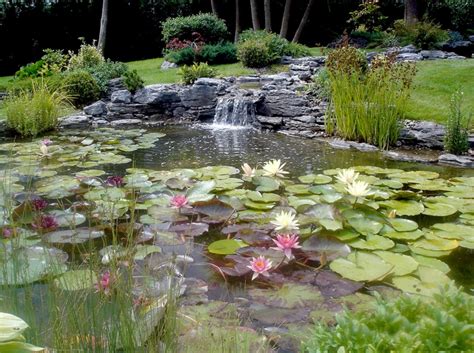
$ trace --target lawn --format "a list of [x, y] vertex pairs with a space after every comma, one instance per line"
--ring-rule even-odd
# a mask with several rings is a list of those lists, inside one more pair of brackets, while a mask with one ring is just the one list
[[452, 60], [438, 60], [436, 61], [425, 61], [418, 63], [418, 71], [415, 78], [414, 87], [408, 107], [408, 118], [418, 120], [428, 120], [442, 123], [446, 120], [449, 113], [449, 104], [451, 96], [458, 88], [464, 92], [463, 111], [467, 114], [474, 114], [474, 60], [450, 61]]

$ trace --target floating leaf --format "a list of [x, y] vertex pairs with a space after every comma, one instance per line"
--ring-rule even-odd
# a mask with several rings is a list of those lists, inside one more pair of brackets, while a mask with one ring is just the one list
[[194, 202], [194, 210], [209, 217], [214, 220], [222, 221], [226, 221], [233, 215], [235, 211], [233, 207], [228, 204], [223, 202], [216, 198], [208, 201], [198, 202]]
[[383, 236], [374, 235], [368, 234], [366, 239], [358, 238], [348, 243], [352, 247], [357, 249], [370, 250], [386, 250], [392, 248], [396, 244], [392, 240], [388, 239]]
[[214, 188], [216, 184], [214, 181], [202, 181], [204, 182], [199, 182], [197, 183], [187, 191], [186, 195], [188, 199], [191, 203], [201, 201], [206, 201], [211, 200], [215, 196], [209, 193], [214, 189]]
[[280, 187], [280, 185], [278, 181], [272, 178], [263, 176], [264, 177], [255, 177], [252, 179], [253, 183], [257, 186], [256, 190], [260, 192], [270, 192], [277, 191]]
[[404, 232], [391, 231], [384, 233], [383, 236], [393, 239], [404, 240], [416, 240], [422, 237], [425, 233], [418, 229], [417, 230]]
[[422, 203], [418, 202], [414, 200], [403, 200], [405, 201], [397, 200], [390, 200], [381, 202], [381, 205], [390, 209], [396, 210], [397, 215], [404, 216], [415, 216], [421, 214], [425, 209]]
[[330, 269], [346, 278], [356, 281], [374, 281], [383, 279], [393, 268], [393, 266], [389, 264], [376, 255], [363, 252], [355, 252], [357, 253], [352, 253], [345, 259], [339, 258], [331, 262]]
[[384, 225], [376, 221], [366, 218], [359, 217], [349, 218], [348, 222], [356, 231], [364, 235], [377, 234], [380, 232]]
[[235, 254], [238, 249], [248, 246], [242, 241], [237, 239], [224, 239], [222, 240], [215, 241], [208, 245], [208, 250], [210, 253], [222, 255], [228, 255]]
[[458, 211], [457, 210], [456, 208], [452, 206], [447, 204], [437, 203], [425, 202], [424, 205], [425, 205], [425, 209], [423, 213], [424, 215], [440, 217], [446, 217], [454, 214]]
[[389, 219], [390, 223], [395, 230], [399, 232], [409, 232], [418, 229], [418, 225], [415, 221], [407, 219], [399, 218], [391, 218], [393, 219]]
[[422, 239], [415, 242], [411, 244], [413, 248], [421, 248], [425, 250], [438, 251], [446, 251], [455, 249], [459, 246], [459, 242], [455, 240], [450, 240], [437, 237], [432, 237], [429, 239]]
[[281, 286], [282, 287], [265, 289], [255, 288], [251, 288], [249, 291], [249, 295], [254, 302], [261, 303], [269, 306], [283, 308], [291, 309], [309, 307], [313, 307], [323, 302], [324, 298], [317, 289], [318, 288], [312, 286], [293, 283], [286, 283]]
[[439, 293], [440, 288], [445, 285], [451, 283], [451, 281], [443, 272], [433, 268], [428, 267], [420, 266], [418, 270], [418, 274], [419, 278], [412, 276], [406, 276], [396, 277], [392, 278], [392, 281], [395, 286], [403, 291], [411, 293], [423, 295], [427, 296], [431, 296], [434, 294]]
[[419, 264], [416, 260], [409, 256], [390, 252], [386, 251], [376, 251], [373, 253], [380, 257], [386, 262], [393, 266], [392, 273], [396, 276], [403, 276], [412, 273], [417, 269]]
[[97, 281], [97, 274], [90, 270], [74, 270], [66, 272], [56, 279], [55, 278], [54, 284], [59, 288], [63, 290], [70, 291], [84, 290], [88, 289], [93, 288]]
[[336, 238], [331, 237], [327, 236], [313, 236], [309, 239], [305, 241], [302, 246], [302, 250], [306, 253], [310, 252], [312, 253], [316, 253], [319, 258], [324, 254], [328, 260], [332, 260], [341, 257], [346, 257], [351, 251], [349, 246], [343, 243]]

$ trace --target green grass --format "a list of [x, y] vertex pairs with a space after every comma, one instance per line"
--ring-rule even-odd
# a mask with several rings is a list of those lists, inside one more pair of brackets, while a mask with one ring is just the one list
[[438, 60], [434, 61], [426, 61], [418, 63], [418, 71], [414, 83], [414, 87], [408, 105], [408, 114], [407, 118], [418, 120], [428, 120], [441, 123], [445, 123], [448, 117], [449, 111], [449, 106], [451, 95], [459, 88], [464, 92], [463, 107], [463, 112], [474, 114], [474, 60], [459, 60], [454, 61], [446, 60]]

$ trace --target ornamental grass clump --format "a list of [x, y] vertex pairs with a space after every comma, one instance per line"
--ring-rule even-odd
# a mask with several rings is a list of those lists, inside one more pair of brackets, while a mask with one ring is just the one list
[[463, 92], [458, 90], [452, 95], [450, 105], [450, 114], [447, 121], [444, 145], [446, 151], [455, 154], [461, 154], [467, 152], [469, 148], [469, 132], [468, 130], [470, 122], [470, 117], [465, 116], [462, 111], [462, 106]]
[[334, 51], [328, 58], [327, 66], [330, 78], [331, 94], [331, 108], [328, 116], [326, 129], [328, 133], [335, 133], [346, 139], [369, 143], [385, 149], [397, 141], [399, 134], [399, 121], [404, 115], [412, 81], [416, 71], [415, 65], [411, 63], [397, 63], [394, 56], [379, 56], [373, 59], [369, 67], [362, 58], [358, 49], [345, 47]]

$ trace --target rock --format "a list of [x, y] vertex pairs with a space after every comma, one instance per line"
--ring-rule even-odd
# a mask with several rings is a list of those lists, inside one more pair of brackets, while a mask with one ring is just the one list
[[65, 117], [60, 121], [59, 126], [59, 128], [67, 129], [84, 128], [88, 127], [90, 125], [91, 121], [90, 117], [89, 117], [85, 115], [72, 115], [70, 116]]
[[399, 51], [397, 51], [401, 54], [412, 53], [417, 53], [418, 51], [418, 50], [413, 44], [409, 44], [409, 45], [399, 48]]
[[439, 163], [453, 165], [463, 167], [474, 167], [474, 158], [472, 157], [466, 156], [462, 156], [451, 154], [446, 154], [448, 153], [444, 154], [439, 155]]
[[121, 120], [116, 120], [112, 122], [111, 121], [111, 126], [114, 127], [121, 127], [132, 126], [141, 125], [142, 121], [139, 119], [119, 119]]
[[168, 105], [182, 101], [179, 96], [179, 90], [175, 85], [159, 84], [153, 85], [147, 86], [135, 93], [133, 101], [137, 103], [152, 105]]
[[453, 55], [446, 58], [449, 60], [465, 60], [466, 58], [466, 57], [458, 55]]
[[215, 106], [217, 99], [217, 95], [218, 85], [196, 84], [193, 85], [185, 88], [179, 92], [179, 96], [181, 100], [183, 105], [188, 108], [196, 108], [206, 106]]
[[438, 162], [438, 157], [428, 154], [417, 154], [417, 151], [406, 150], [408, 151], [384, 151], [384, 156], [390, 159], [398, 161], [410, 162], [423, 163], [434, 163]]
[[162, 70], [168, 70], [174, 68], [178, 68], [178, 65], [175, 63], [170, 62], [165, 60], [162, 64], [161, 67]]
[[119, 90], [114, 92], [113, 92], [111, 96], [111, 102], [114, 103], [130, 103], [132, 98], [132, 94], [127, 90]]
[[473, 43], [474, 43], [474, 35], [470, 35], [469, 37], [468, 35], [468, 39]]
[[367, 143], [361, 143], [353, 141], [348, 141], [348, 143], [351, 147], [363, 152], [366, 152], [379, 151], [378, 147], [375, 146]]
[[421, 50], [419, 54], [423, 56], [424, 59], [429, 60], [441, 59], [445, 59], [447, 56], [446, 52], [439, 50]]
[[443, 142], [445, 133], [445, 129], [443, 125], [437, 124], [432, 122], [424, 121], [405, 121], [404, 126], [401, 130], [400, 133], [399, 141], [406, 145], [416, 145], [431, 148], [442, 149], [444, 144]]
[[309, 100], [303, 95], [299, 95], [294, 91], [286, 89], [280, 89], [278, 90], [268, 91], [266, 92], [262, 103], [257, 106], [257, 113], [261, 115], [268, 116], [294, 117], [310, 115], [311, 111], [309, 104]]
[[442, 48], [443, 50], [456, 53], [458, 55], [470, 58], [472, 55], [474, 51], [474, 43], [469, 40], [464, 40], [460, 41], [456, 41], [445, 43]]
[[419, 61], [423, 60], [423, 56], [421, 54], [415, 53], [401, 53], [397, 55], [397, 61]]
[[101, 101], [96, 102], [84, 108], [84, 113], [88, 115], [97, 116], [102, 116], [106, 115], [107, 111], [107, 107], [105, 102]]
[[294, 120], [307, 124], [316, 124], [316, 118], [314, 116], [306, 115], [304, 116], [300, 116], [294, 117]]
[[329, 145], [337, 149], [349, 149], [351, 148], [351, 144], [347, 141], [340, 139], [333, 139], [328, 141]]
[[262, 124], [270, 125], [275, 126], [281, 126], [283, 123], [283, 118], [281, 117], [272, 117], [257, 115], [256, 118], [256, 120]]
[[127, 89], [126, 88], [125, 84], [124, 86], [123, 79], [121, 78], [116, 78], [110, 80], [107, 85], [107, 90], [106, 95], [107, 99], [110, 99], [111, 96], [115, 91]]

